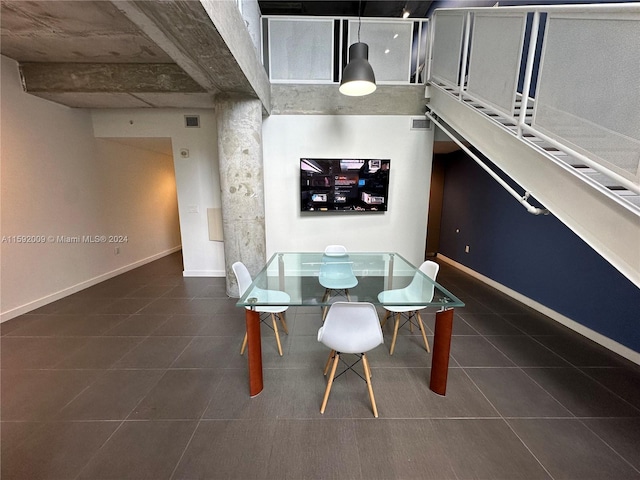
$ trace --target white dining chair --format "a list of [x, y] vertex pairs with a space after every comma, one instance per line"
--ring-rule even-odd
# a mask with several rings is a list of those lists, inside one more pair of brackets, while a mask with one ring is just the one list
[[342, 354], [355, 354], [358, 358], [352, 365], [342, 361], [348, 366], [340, 375], [348, 370], [352, 370], [360, 376], [353, 368], [360, 360], [362, 361], [364, 378], [366, 382], [374, 416], [379, 417], [371, 382], [371, 371], [366, 353], [380, 345], [384, 342], [379, 318], [376, 309], [373, 304], [365, 302], [335, 302], [329, 309], [324, 323], [318, 332], [318, 341], [331, 349], [324, 371], [326, 376], [332, 361], [331, 372], [327, 380], [327, 384], [320, 411], [322, 415], [325, 410], [333, 382], [336, 377], [337, 367]]
[[[403, 288], [384, 291], [378, 295], [378, 299], [383, 305], [386, 311], [381, 325], [384, 326], [389, 316], [393, 313], [395, 318], [394, 331], [389, 353], [393, 356], [399, 328], [408, 322], [412, 332], [416, 320], [421, 332], [426, 350], [430, 353], [430, 349], [420, 312], [426, 305], [421, 306], [411, 305], [402, 305], [402, 302], [413, 303], [420, 301], [424, 298], [425, 303], [431, 302], [434, 294], [434, 285], [431, 281], [425, 285], [425, 279], [420, 273], [416, 272], [412, 281], [408, 286]], [[439, 264], [432, 261], [424, 261], [418, 270], [435, 282], [437, 274], [439, 270]], [[406, 320], [400, 325], [401, 318]]]
[[[322, 301], [323, 303], [328, 302], [332, 296], [343, 295], [347, 300], [351, 300], [349, 289], [353, 288], [358, 285], [358, 280], [354, 274], [347, 250], [343, 245], [330, 245], [325, 248], [319, 274], [319, 283], [326, 289]], [[328, 307], [323, 307], [323, 320], [326, 318]]]
[[[277, 303], [282, 302], [283, 306], [261, 306], [254, 308], [260, 315], [261, 322], [274, 330], [278, 351], [281, 357], [283, 354], [276, 318], [278, 317], [286, 334], [288, 334], [288, 330], [284, 313], [288, 308], [288, 304], [290, 301], [290, 296], [285, 292], [274, 290], [267, 290], [255, 288], [253, 292], [253, 296], [260, 300], [269, 300], [269, 302]], [[240, 296], [244, 294], [252, 282], [252, 278], [246, 266], [241, 262], [235, 262], [232, 267], [238, 283]], [[245, 332], [240, 354], [243, 355], [247, 344], [247, 333]], [[270, 317], [272, 321], [272, 326], [265, 320]], [[252, 307], [245, 307], [249, 309]]]

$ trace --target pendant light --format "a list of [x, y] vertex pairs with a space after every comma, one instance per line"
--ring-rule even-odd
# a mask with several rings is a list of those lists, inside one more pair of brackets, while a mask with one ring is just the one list
[[362, 96], [370, 94], [376, 90], [375, 76], [372, 68], [368, 61], [368, 45], [360, 41], [361, 14], [360, 10], [361, 0], [359, 4], [358, 21], [358, 41], [349, 47], [349, 62], [344, 69], [339, 89], [340, 93], [350, 96]]

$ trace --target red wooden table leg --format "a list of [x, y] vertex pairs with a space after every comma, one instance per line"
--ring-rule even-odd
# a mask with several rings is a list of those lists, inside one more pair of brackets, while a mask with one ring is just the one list
[[263, 389], [263, 378], [262, 361], [261, 344], [260, 321], [260, 315], [257, 311], [246, 309], [246, 322], [247, 342], [248, 360], [249, 380], [250, 396], [257, 396]]
[[436, 393], [444, 396], [446, 391], [451, 340], [454, 312], [454, 308], [440, 311], [436, 313], [435, 329], [434, 336], [431, 373], [430, 382], [430, 389]]

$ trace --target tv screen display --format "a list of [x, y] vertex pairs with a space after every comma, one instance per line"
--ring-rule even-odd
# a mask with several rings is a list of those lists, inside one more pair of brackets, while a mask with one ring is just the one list
[[388, 195], [390, 159], [332, 159], [300, 158], [301, 211], [308, 212], [341, 211], [383, 212], [388, 210]]

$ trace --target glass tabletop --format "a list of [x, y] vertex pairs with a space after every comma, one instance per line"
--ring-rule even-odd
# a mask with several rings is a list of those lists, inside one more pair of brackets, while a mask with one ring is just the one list
[[425, 275], [399, 254], [387, 252], [379, 253], [366, 253], [356, 252], [338, 255], [328, 255], [322, 252], [288, 253], [275, 253], [235, 305], [248, 307], [273, 306], [326, 306], [338, 300], [347, 300], [347, 292], [349, 301], [371, 302], [375, 305], [429, 307], [461, 307], [465, 304], [439, 284]]

